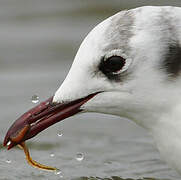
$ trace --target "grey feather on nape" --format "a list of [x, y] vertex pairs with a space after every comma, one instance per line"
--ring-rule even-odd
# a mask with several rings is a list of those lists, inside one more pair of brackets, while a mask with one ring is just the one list
[[179, 44], [177, 43], [173, 44], [169, 44], [171, 45], [169, 46], [166, 54], [164, 58], [163, 64], [164, 68], [168, 74], [169, 76], [173, 77], [177, 77], [181, 71], [181, 48]]

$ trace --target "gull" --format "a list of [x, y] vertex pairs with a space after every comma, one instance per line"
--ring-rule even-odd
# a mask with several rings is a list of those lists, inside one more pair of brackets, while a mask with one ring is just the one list
[[13, 123], [6, 135], [4, 141], [4, 145], [9, 149], [20, 143], [32, 138], [45, 129], [54, 124], [64, 119], [79, 113], [91, 112], [95, 112], [115, 115], [129, 119], [145, 129], [152, 135], [156, 145], [162, 157], [176, 170], [181, 174], [181, 137], [181, 26], [181, 8], [168, 6], [157, 7], [153, 6], [146, 6], [128, 10], [122, 11], [110, 17], [99, 24], [89, 33], [83, 41], [76, 55], [70, 70], [67, 76], [62, 84], [52, 97], [51, 97], [25, 113]]

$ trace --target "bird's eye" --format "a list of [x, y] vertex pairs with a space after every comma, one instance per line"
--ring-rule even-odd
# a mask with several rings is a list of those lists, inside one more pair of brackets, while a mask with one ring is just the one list
[[124, 67], [125, 63], [125, 59], [120, 56], [112, 56], [108, 58], [105, 60], [106, 59], [102, 59], [100, 65], [99, 64], [99, 68], [105, 75], [109, 75], [111, 74], [113, 75], [119, 73], [122, 68]]

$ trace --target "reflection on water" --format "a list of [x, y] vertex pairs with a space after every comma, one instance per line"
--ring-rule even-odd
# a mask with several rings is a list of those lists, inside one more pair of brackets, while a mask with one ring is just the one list
[[[38, 94], [40, 102], [53, 94], [60, 85], [65, 77], [80, 43], [87, 33], [99, 22], [122, 9], [144, 5], [163, 4], [169, 5], [170, 1], [154, 0], [145, 1], [143, 0], [139, 1], [125, 0], [106, 0], [102, 1], [92, 0], [63, 0], [59, 1], [55, 0], [27, 0], [29, 1], [19, 0], [15, 1], [9, 0], [2, 0], [0, 3], [0, 80], [1, 84], [0, 103], [1, 124], [0, 129], [0, 175], [0, 180], [17, 180], [21, 179], [32, 180], [43, 180], [47, 179], [56, 180], [61, 177], [48, 172], [40, 171], [29, 166], [26, 162], [22, 150], [15, 148], [9, 151], [2, 148], [2, 142], [7, 129], [18, 116], [34, 105], [30, 100], [33, 95]], [[136, 179], [146, 177], [152, 177], [160, 179], [180, 180], [179, 176], [162, 161], [158, 152], [152, 145], [152, 140], [144, 130], [138, 127], [134, 123], [113, 116], [94, 114], [83, 114], [81, 115], [72, 117], [46, 130], [31, 140], [27, 143], [30, 149], [33, 158], [43, 163], [58, 167], [61, 171], [63, 176], [61, 179], [84, 180], [103, 179], [122, 180], [128, 178]], [[84, 159], [80, 162], [76, 160], [75, 156], [78, 152], [83, 153]], [[180, 0], [173, 0], [172, 5], [180, 5]]]
[[[120, 177], [116, 176], [113, 176], [109, 178], [105, 178], [93, 177], [84, 177], [72, 179], [73, 180], [132, 180], [134, 179], [128, 178], [124, 179]], [[142, 178], [140, 179], [141, 178], [135, 180], [165, 180], [167, 179], [162, 179], [148, 178]]]

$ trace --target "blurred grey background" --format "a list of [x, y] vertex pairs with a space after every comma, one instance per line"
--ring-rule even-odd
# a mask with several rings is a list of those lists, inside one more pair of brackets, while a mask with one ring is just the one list
[[105, 0], [25, 0], [0, 0], [0, 63], [1, 73], [9, 69], [13, 70], [17, 69], [19, 71], [26, 70], [27, 73], [34, 71], [38, 71], [48, 67], [50, 71], [54, 69], [54, 67], [60, 67], [62, 62], [65, 61], [69, 64], [73, 61], [74, 56], [81, 42], [86, 35], [93, 27], [106, 18], [120, 11], [120, 10], [133, 8], [145, 5], [166, 5], [181, 6], [181, 0]]
[[[0, 0], [0, 82], [1, 86], [0, 101], [0, 112], [1, 116], [0, 121], [0, 142], [2, 142], [7, 129], [18, 116], [34, 105], [30, 100], [32, 95], [36, 94], [40, 97], [40, 101], [52, 95], [60, 85], [65, 77], [69, 69], [81, 42], [90, 30], [101, 21], [121, 10], [133, 8], [146, 5], [164, 5], [181, 6], [181, 0]], [[156, 149], [152, 146], [152, 140], [146, 132], [131, 122], [123, 120], [117, 117], [93, 114], [76, 116], [50, 128], [33, 139], [31, 147], [35, 158], [46, 164], [57, 164], [63, 171], [65, 179], [70, 179], [74, 177], [87, 176], [99, 176], [103, 177], [108, 176], [115, 175], [127, 177], [141, 177], [146, 176], [159, 178], [178, 179], [177, 174], [170, 169], [165, 163], [160, 160], [160, 156]], [[28, 179], [58, 179], [46, 173], [42, 173], [29, 167], [25, 162], [24, 157], [21, 152], [17, 149], [7, 152], [1, 145], [0, 158], [0, 179], [19, 179], [23, 178]], [[86, 156], [83, 164], [78, 163], [73, 159], [77, 151], [85, 152]], [[57, 139], [56, 133], [60, 131], [63, 133], [62, 139]], [[55, 153], [55, 159], [51, 159], [48, 154]], [[11, 163], [6, 163], [7, 159], [11, 159]]]

